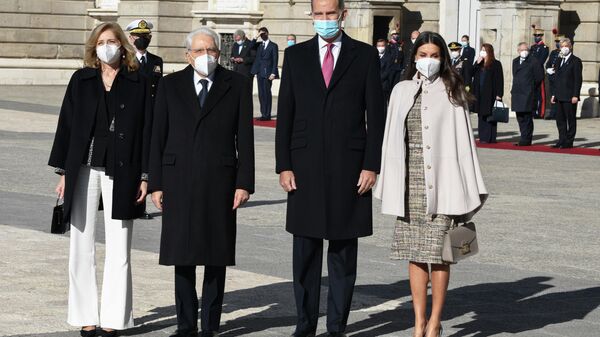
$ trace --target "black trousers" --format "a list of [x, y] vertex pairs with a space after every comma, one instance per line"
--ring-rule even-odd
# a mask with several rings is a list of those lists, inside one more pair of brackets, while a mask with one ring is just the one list
[[524, 145], [529, 145], [532, 143], [532, 139], [534, 128], [533, 115], [531, 111], [527, 112], [516, 112], [517, 120], [519, 125], [520, 133], [520, 139], [519, 144]]
[[[186, 333], [197, 331], [198, 313], [199, 302], [196, 290], [196, 266], [175, 266], [175, 296], [178, 328], [178, 332], [185, 334]], [[218, 331], [220, 322], [224, 292], [226, 266], [205, 266], [202, 294], [201, 323], [201, 331]]]
[[[296, 332], [300, 333], [316, 331], [319, 314], [320, 291], [322, 271], [323, 249], [323, 239], [294, 236], [293, 243], [293, 268], [294, 290], [297, 313], [297, 321]], [[330, 240], [327, 255], [329, 285], [327, 307], [327, 328], [329, 332], [345, 332], [350, 309], [357, 272], [357, 260], [358, 240], [353, 238], [348, 240]]]
[[576, 118], [577, 104], [573, 104], [569, 101], [564, 102], [560, 101], [555, 104], [557, 105], [556, 122], [559, 134], [559, 139], [558, 144], [565, 146], [572, 146], [575, 138], [576, 132], [576, 126], [577, 122]]
[[267, 78], [264, 78], [260, 76], [257, 76], [257, 80], [258, 90], [260, 105], [261, 116], [265, 118], [271, 118], [272, 102], [272, 93], [271, 91], [272, 81]]
[[486, 122], [487, 116], [482, 116], [481, 113], [478, 117], [478, 134], [480, 142], [491, 143], [496, 143], [497, 133], [497, 122]]

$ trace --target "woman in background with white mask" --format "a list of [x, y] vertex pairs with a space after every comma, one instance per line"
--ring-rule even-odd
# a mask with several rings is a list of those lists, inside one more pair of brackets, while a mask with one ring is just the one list
[[[133, 219], [140, 217], [143, 213], [147, 190], [148, 154], [152, 121], [151, 90], [147, 79], [138, 73], [138, 64], [134, 49], [117, 23], [103, 23], [95, 28], [85, 46], [84, 67], [74, 73], [69, 83], [62, 105], [49, 163], [61, 177], [55, 191], [59, 198], [64, 198], [64, 221], [70, 224], [69, 290], [68, 311], [68, 324], [81, 327], [80, 335], [86, 337], [99, 336], [116, 336], [118, 330], [133, 327], [132, 304], [132, 280], [130, 258]], [[103, 202], [106, 251], [102, 287], [101, 303], [99, 308], [96, 275], [95, 246], [95, 226], [100, 195]]]
[[478, 135], [481, 143], [496, 143], [497, 131], [497, 122], [491, 122], [487, 119], [492, 115], [492, 110], [496, 101], [501, 101], [504, 89], [504, 82], [502, 65], [499, 61], [495, 59], [493, 46], [487, 43], [482, 45], [479, 56], [474, 67], [472, 88], [471, 92], [475, 97], [474, 110], [478, 115]]
[[[392, 249], [392, 259], [409, 260], [409, 274], [415, 319], [413, 337], [436, 337], [442, 335], [441, 319], [450, 275], [450, 266], [442, 260], [443, 237], [446, 231], [454, 226], [455, 220], [467, 221], [482, 205], [487, 195], [481, 174], [467, 107], [472, 99], [466, 90], [459, 76], [451, 67], [449, 54], [444, 40], [438, 33], [424, 32], [417, 38], [407, 71], [408, 79], [396, 85], [392, 93], [388, 111], [382, 153], [381, 170], [375, 191], [375, 197], [382, 199], [382, 213], [397, 216]], [[427, 320], [427, 285], [431, 279], [432, 302], [431, 314]]]

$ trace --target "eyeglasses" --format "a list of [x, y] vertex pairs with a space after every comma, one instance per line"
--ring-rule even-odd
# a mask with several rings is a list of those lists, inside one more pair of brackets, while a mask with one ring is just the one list
[[203, 48], [199, 49], [188, 49], [188, 52], [192, 54], [199, 55], [204, 55], [208, 53], [208, 54], [213, 55], [213, 56], [218, 54], [219, 52], [219, 50], [215, 48]]

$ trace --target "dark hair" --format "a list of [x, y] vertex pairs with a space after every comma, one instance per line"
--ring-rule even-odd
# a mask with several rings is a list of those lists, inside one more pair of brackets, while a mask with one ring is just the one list
[[268, 35], [269, 33], [269, 32], [267, 28], [266, 27], [262, 27], [258, 29], [259, 32], [263, 31], [267, 33]]
[[415, 42], [411, 53], [404, 79], [412, 79], [417, 72], [415, 64], [415, 60], [418, 49], [425, 44], [434, 44], [440, 49], [440, 69], [439, 74], [446, 88], [447, 93], [451, 103], [457, 106], [466, 107], [474, 100], [473, 96], [466, 91], [463, 81], [460, 76], [452, 67], [450, 61], [450, 57], [446, 43], [440, 34], [428, 31], [420, 33]]
[[481, 48], [484, 49], [487, 53], [487, 57], [484, 62], [484, 68], [488, 69], [492, 66], [495, 60], [495, 58], [494, 49], [492, 45], [488, 43], [484, 43]]
[[382, 42], [383, 42], [387, 44], [388, 41], [384, 39], [378, 39], [376, 42], [376, 44]]
[[462, 38], [466, 38], [467, 40], [471, 40], [470, 39], [469, 35], [463, 35]]
[[297, 38], [295, 34], [288, 34], [287, 38], [288, 37], [291, 37], [289, 36], [293, 37], [294, 40], [298, 39]]

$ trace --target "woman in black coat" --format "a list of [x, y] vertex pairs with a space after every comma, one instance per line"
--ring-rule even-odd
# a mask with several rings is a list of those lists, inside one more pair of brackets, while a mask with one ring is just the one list
[[497, 122], [488, 122], [487, 119], [492, 114], [492, 110], [496, 101], [501, 101], [504, 89], [504, 82], [502, 65], [499, 61], [495, 59], [493, 46], [489, 44], [483, 44], [479, 56], [474, 67], [474, 71], [472, 88], [472, 92], [476, 99], [474, 106], [474, 110], [478, 115], [478, 132], [480, 143], [496, 143], [497, 127]]
[[[81, 336], [96, 336], [96, 326], [101, 325], [105, 336], [116, 335], [115, 330], [125, 329], [133, 326], [130, 257], [132, 221], [142, 214], [147, 190], [146, 177], [151, 126], [151, 90], [144, 76], [138, 73], [138, 65], [133, 47], [129, 43], [121, 28], [115, 23], [104, 23], [95, 28], [86, 44], [84, 67], [73, 74], [64, 97], [49, 163], [61, 177], [56, 189], [57, 194], [64, 199], [64, 220], [71, 223], [68, 323], [75, 326], [82, 326]], [[95, 264], [94, 232], [96, 215], [101, 195], [103, 202], [106, 244], [106, 255], [102, 293], [102, 301], [99, 317]]]

